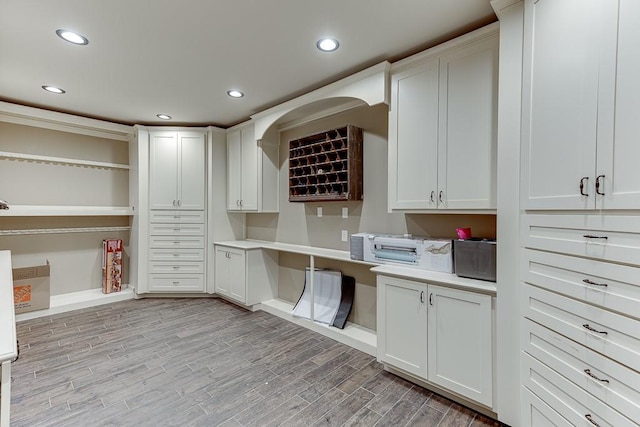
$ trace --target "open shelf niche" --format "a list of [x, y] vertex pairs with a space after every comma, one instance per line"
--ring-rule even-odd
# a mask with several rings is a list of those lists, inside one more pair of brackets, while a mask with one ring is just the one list
[[289, 141], [289, 202], [339, 201], [358, 201], [363, 199], [363, 163], [362, 146], [363, 134], [362, 129], [351, 125], [347, 125], [343, 127], [322, 132]]

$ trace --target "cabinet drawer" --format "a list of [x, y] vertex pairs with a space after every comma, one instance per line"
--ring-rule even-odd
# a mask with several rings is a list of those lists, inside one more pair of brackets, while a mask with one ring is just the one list
[[204, 248], [204, 236], [150, 236], [149, 242], [151, 248], [163, 249], [200, 248]]
[[204, 273], [204, 262], [171, 262], [153, 261], [149, 263], [149, 273], [156, 273], [183, 274], [183, 273], [202, 274]]
[[525, 282], [615, 311], [640, 319], [640, 268], [604, 262], [595, 260], [525, 249], [522, 258], [522, 271]]
[[149, 249], [149, 259], [152, 261], [204, 261], [204, 249]]
[[156, 211], [150, 211], [150, 223], [204, 223], [205, 217], [204, 211], [184, 211], [180, 210]]
[[523, 305], [522, 309], [524, 316], [625, 365], [635, 370], [640, 370], [640, 337], [638, 333], [640, 329], [640, 321], [546, 291], [542, 289], [528, 285], [523, 285]]
[[522, 220], [522, 236], [523, 246], [529, 248], [562, 253], [636, 265], [640, 265], [640, 220], [638, 216], [562, 215], [523, 215]]
[[183, 224], [185, 223], [175, 224], [153, 223], [150, 226], [150, 235], [169, 235], [173, 236], [188, 235], [199, 235], [203, 236], [205, 233], [205, 229], [204, 224]]
[[522, 393], [521, 398], [522, 402], [521, 407], [521, 417], [522, 427], [559, 427], [570, 426], [570, 423], [557, 412], [541, 399], [525, 387], [522, 387]]
[[562, 375], [572, 382], [632, 419], [640, 420], [640, 374], [621, 365], [534, 322], [524, 320], [523, 324], [522, 349], [538, 360]]
[[567, 425], [586, 426], [591, 425], [603, 427], [615, 427], [638, 426], [636, 424], [606, 404], [571, 382], [556, 372], [526, 353], [522, 353], [522, 373], [521, 378], [525, 386], [559, 414], [568, 421]]
[[204, 275], [200, 274], [183, 274], [179, 275], [159, 274], [151, 274], [149, 280], [149, 288], [151, 291], [162, 292], [204, 292]]

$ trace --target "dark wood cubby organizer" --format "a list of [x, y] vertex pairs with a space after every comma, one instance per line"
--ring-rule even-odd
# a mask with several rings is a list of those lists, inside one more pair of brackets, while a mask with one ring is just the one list
[[363, 180], [362, 129], [351, 125], [326, 131], [289, 141], [289, 202], [346, 201], [357, 201], [363, 199]]

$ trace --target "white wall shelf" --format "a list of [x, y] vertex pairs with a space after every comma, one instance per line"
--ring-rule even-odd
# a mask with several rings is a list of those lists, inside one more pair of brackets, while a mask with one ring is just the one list
[[10, 208], [6, 210], [0, 210], [0, 217], [36, 216], [129, 216], [133, 215], [133, 208], [126, 206], [59, 206], [37, 205], [13, 205], [9, 204]]
[[112, 169], [129, 170], [129, 165], [125, 164], [92, 161], [88, 160], [65, 158], [60, 157], [46, 156], [22, 153], [0, 151], [0, 159], [36, 162], [45, 163], [76, 166], [103, 169]]
[[79, 233], [94, 233], [101, 232], [99, 233], [111, 232], [128, 231], [132, 228], [128, 226], [123, 226], [119, 227], [116, 226], [112, 227], [78, 227], [56, 228], [26, 229], [22, 229], [0, 230], [0, 236], [32, 235], [41, 234], [56, 234]]

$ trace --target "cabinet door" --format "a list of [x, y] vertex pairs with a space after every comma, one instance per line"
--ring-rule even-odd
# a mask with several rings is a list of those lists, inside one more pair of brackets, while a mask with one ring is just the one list
[[255, 137], [254, 126], [252, 125], [242, 128], [241, 135], [242, 145], [241, 162], [242, 168], [241, 191], [241, 206], [242, 210], [254, 211], [258, 211], [258, 146]]
[[240, 250], [228, 249], [227, 252], [229, 255], [229, 283], [230, 291], [229, 296], [234, 299], [244, 304], [246, 301], [246, 273], [245, 252]]
[[230, 132], [227, 136], [227, 210], [241, 210], [240, 201], [242, 197], [241, 193], [242, 185], [242, 147], [241, 130], [237, 130]]
[[[522, 170], [522, 207], [526, 209], [586, 209], [595, 207], [594, 177], [598, 120], [599, 58], [599, 42], [603, 36], [599, 18], [610, 2], [598, 0], [528, 0], [525, 5], [525, 29], [523, 75]], [[580, 182], [583, 177], [583, 192], [589, 196], [580, 195]]]
[[205, 206], [205, 136], [203, 133], [189, 132], [180, 132], [178, 135], [180, 151], [179, 200], [179, 206], [182, 209], [199, 210], [204, 210]]
[[215, 263], [214, 280], [215, 292], [220, 295], [229, 296], [230, 292], [229, 265], [230, 262], [228, 256], [227, 248], [215, 246]]
[[379, 275], [377, 281], [377, 358], [382, 362], [401, 369], [424, 379], [427, 377], [427, 313], [426, 300], [427, 286], [423, 284]]
[[[598, 158], [597, 176], [603, 175], [600, 181], [604, 183], [604, 197], [598, 196], [597, 208], [616, 209], [640, 209], [640, 168], [637, 163], [640, 158], [640, 122], [639, 118], [640, 106], [640, 44], [640, 3], [636, 0], [620, 0], [617, 44], [617, 66], [615, 80], [615, 108], [614, 131], [612, 135], [604, 135], [598, 139]], [[607, 110], [612, 116], [614, 112]]]
[[392, 76], [392, 95], [389, 125], [388, 169], [389, 173], [389, 209], [437, 209], [437, 176], [438, 104], [438, 87], [439, 61], [435, 60], [401, 73]]
[[495, 209], [496, 205], [497, 114], [498, 40], [497, 35], [490, 39], [471, 45], [440, 58], [440, 88], [438, 158], [438, 208], [463, 209]]
[[490, 296], [455, 289], [429, 285], [428, 346], [428, 380], [443, 387], [492, 408], [493, 401], [492, 390], [492, 309]]
[[150, 199], [150, 209], [174, 209], [177, 207], [178, 193], [178, 140], [176, 132], [159, 132], [150, 134], [150, 179], [149, 183]]

